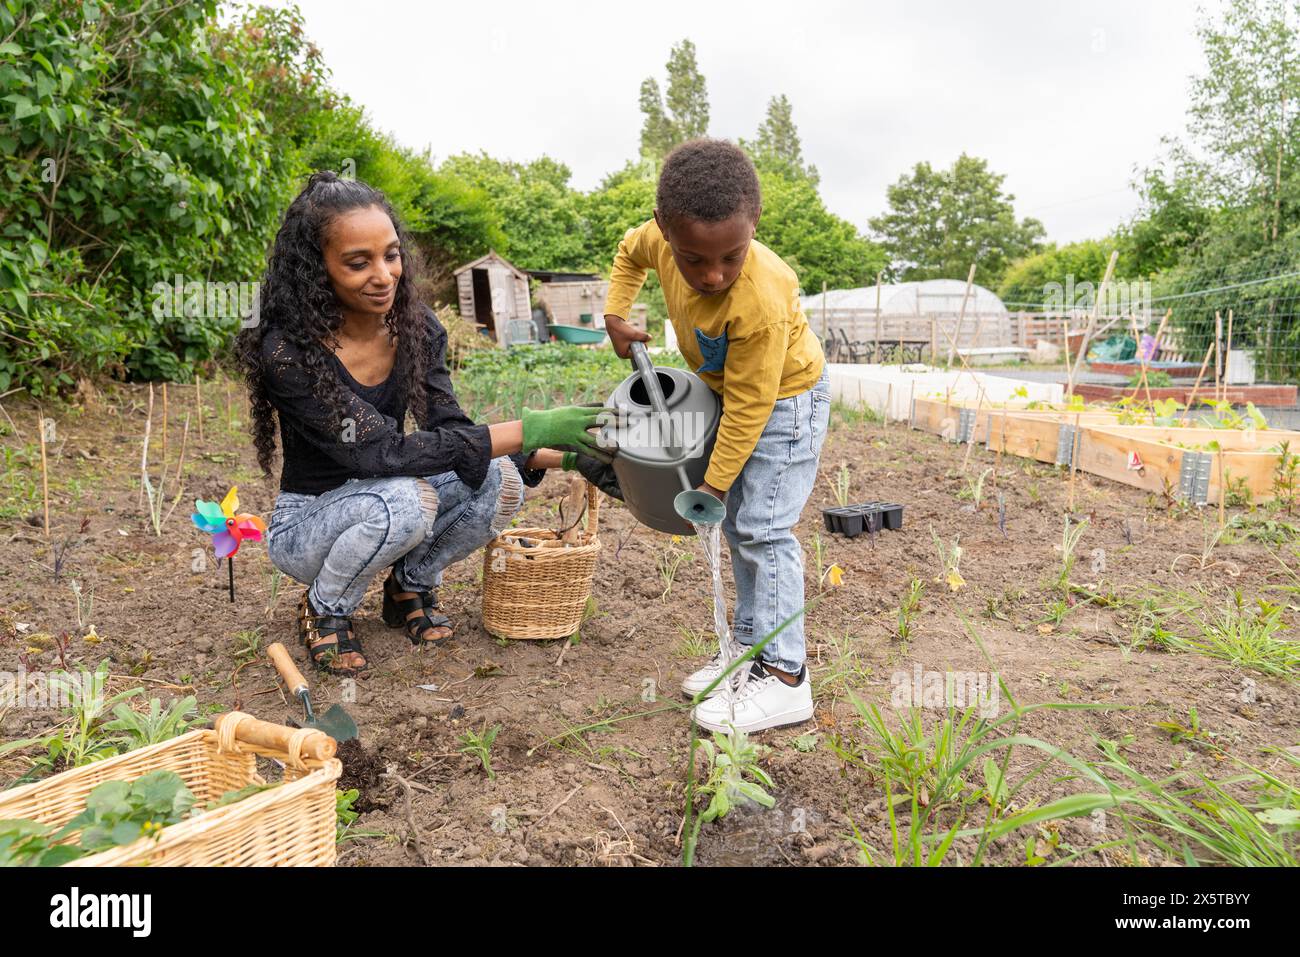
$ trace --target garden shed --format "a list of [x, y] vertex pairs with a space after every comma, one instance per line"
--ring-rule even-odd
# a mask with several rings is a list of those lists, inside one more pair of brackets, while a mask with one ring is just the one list
[[550, 325], [569, 325], [596, 328], [603, 328], [603, 309], [609, 283], [596, 274], [530, 271], [529, 275], [540, 283], [537, 295], [538, 302], [547, 310], [547, 320]]
[[938, 279], [831, 291], [800, 298], [808, 323], [824, 341], [833, 338], [873, 349], [878, 340], [882, 350], [901, 343], [918, 353], [946, 354], [952, 336], [961, 350], [1006, 348], [1012, 345], [1011, 316], [1001, 299], [989, 289], [972, 283], [961, 322], [965, 280]]
[[528, 276], [494, 251], [455, 270], [460, 316], [475, 323], [479, 329], [499, 344], [507, 344], [510, 340], [511, 322], [519, 321], [532, 325]]

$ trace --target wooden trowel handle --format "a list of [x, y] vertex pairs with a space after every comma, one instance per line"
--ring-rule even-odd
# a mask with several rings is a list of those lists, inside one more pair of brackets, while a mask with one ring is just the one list
[[282, 643], [275, 642], [267, 647], [267, 653], [279, 674], [293, 695], [299, 695], [308, 689], [307, 682], [292, 660]]

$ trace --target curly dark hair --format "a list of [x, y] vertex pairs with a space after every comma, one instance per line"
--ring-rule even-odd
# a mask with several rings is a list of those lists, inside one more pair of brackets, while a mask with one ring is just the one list
[[319, 395], [341, 424], [345, 409], [345, 388], [328, 358], [339, 343], [337, 334], [344, 321], [322, 254], [327, 230], [337, 217], [353, 210], [378, 207], [390, 217], [399, 238], [402, 268], [391, 309], [383, 319], [389, 334], [401, 343], [406, 373], [404, 388], [408, 408], [419, 410], [425, 408], [424, 371], [431, 343], [425, 308], [415, 292], [419, 263], [416, 250], [383, 193], [362, 182], [344, 179], [329, 170], [312, 174], [305, 187], [288, 207], [275, 239], [260, 290], [259, 322], [240, 331], [235, 343], [236, 356], [244, 373], [251, 401], [251, 432], [263, 474], [270, 475], [275, 455], [276, 413], [264, 385], [263, 340], [275, 328], [304, 352], [306, 369], [319, 385]]
[[703, 138], [687, 141], [674, 148], [665, 159], [657, 184], [656, 203], [659, 214], [669, 224], [686, 219], [712, 223], [723, 221], [741, 212], [757, 223], [761, 209], [761, 190], [756, 170], [748, 155], [739, 147], [725, 140]]

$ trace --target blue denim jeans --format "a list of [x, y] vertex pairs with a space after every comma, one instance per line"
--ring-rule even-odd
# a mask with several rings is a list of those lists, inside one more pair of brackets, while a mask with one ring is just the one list
[[507, 458], [493, 459], [482, 487], [474, 491], [451, 472], [420, 479], [407, 477], [355, 479], [318, 496], [282, 491], [277, 498], [268, 531], [268, 554], [275, 567], [308, 587], [311, 606], [322, 615], [351, 616], [360, 605], [371, 580], [389, 566], [394, 566], [397, 583], [403, 591], [430, 591], [441, 581], [443, 570], [491, 541], [510, 521], [523, 503], [523, 483], [513, 463]]
[[[751, 645], [767, 636], [804, 606], [804, 576], [801, 546], [792, 532], [816, 483], [819, 458], [828, 428], [831, 400], [827, 371], [810, 391], [777, 401], [753, 452], [727, 494], [723, 532], [729, 544], [736, 589], [733, 630], [739, 644]], [[760, 657], [782, 671], [799, 674], [805, 660], [805, 629], [802, 615], [765, 646]]]

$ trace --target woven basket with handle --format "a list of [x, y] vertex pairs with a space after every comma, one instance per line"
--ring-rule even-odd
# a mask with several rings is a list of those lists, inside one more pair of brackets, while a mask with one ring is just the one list
[[482, 613], [485, 630], [496, 636], [515, 639], [554, 639], [574, 635], [581, 625], [591, 591], [594, 569], [601, 546], [598, 537], [599, 492], [594, 486], [586, 485], [587, 528], [582, 531], [575, 526], [567, 541], [553, 530], [538, 528], [514, 528], [502, 534], [488, 545], [484, 553]]
[[98, 784], [114, 780], [131, 781], [153, 771], [170, 770], [178, 774], [197, 798], [197, 807], [209, 804], [228, 792], [264, 782], [255, 769], [255, 754], [275, 759], [284, 764], [283, 783], [223, 807], [194, 816], [163, 829], [156, 838], [149, 837], [72, 861], [67, 867], [98, 867], [147, 864], [173, 866], [333, 866], [337, 855], [335, 783], [342, 772], [334, 740], [320, 731], [275, 725], [240, 712], [229, 712], [219, 717], [214, 730], [195, 730], [170, 740], [72, 770], [0, 794], [0, 819], [24, 818], [59, 828], [83, 810], [88, 793]]

